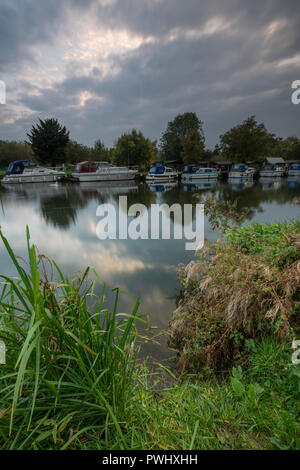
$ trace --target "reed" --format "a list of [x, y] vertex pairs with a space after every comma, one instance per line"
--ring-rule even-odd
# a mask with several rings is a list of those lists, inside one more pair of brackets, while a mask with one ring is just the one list
[[30, 242], [30, 234], [27, 226], [28, 270], [24, 268], [5, 237], [0, 230], [2, 241], [18, 274], [16, 279], [1, 275], [0, 314], [0, 337], [6, 345], [6, 365], [1, 365], [0, 384], [0, 448], [20, 449], [29, 448], [67, 448], [85, 433], [96, 434], [101, 438], [108, 439], [111, 432], [115, 434], [120, 448], [126, 447], [122, 423], [127, 403], [131, 396], [132, 379], [136, 358], [136, 321], [142, 319], [137, 316], [139, 299], [130, 314], [118, 313], [119, 289], [115, 289], [114, 311], [110, 312], [104, 307], [105, 283], [100, 296], [95, 293], [99, 278], [89, 280], [91, 269], [87, 268], [83, 275], [74, 279], [65, 277], [55, 262], [48, 261], [50, 267], [56, 274], [58, 282], [49, 281], [45, 268], [45, 259]]

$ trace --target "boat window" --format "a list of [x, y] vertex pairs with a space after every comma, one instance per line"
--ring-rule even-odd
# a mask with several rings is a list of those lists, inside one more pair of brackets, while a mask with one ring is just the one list
[[163, 174], [165, 170], [166, 169], [162, 166], [154, 166], [150, 168], [150, 174]]

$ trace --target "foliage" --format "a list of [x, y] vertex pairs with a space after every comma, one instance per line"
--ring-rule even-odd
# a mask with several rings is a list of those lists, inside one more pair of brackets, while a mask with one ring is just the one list
[[229, 230], [225, 233], [229, 241], [237, 248], [247, 252], [252, 255], [261, 254], [269, 263], [282, 268], [287, 264], [295, 262], [300, 256], [300, 221], [295, 221], [288, 224], [270, 224], [264, 225], [257, 223], [253, 223], [252, 225]]
[[[1, 393], [0, 400], [0, 433], [2, 440], [0, 447], [14, 449], [67, 448], [84, 433], [89, 432], [109, 436], [112, 428], [116, 429], [121, 449], [125, 444], [121, 421], [125, 412], [126, 404], [130, 398], [131, 380], [135, 363], [136, 317], [139, 301], [135, 305], [131, 315], [117, 313], [119, 290], [115, 288], [115, 299], [113, 312], [109, 312], [104, 306], [105, 284], [100, 297], [95, 294], [96, 281], [88, 281], [89, 267], [82, 276], [71, 280], [62, 274], [56, 264], [37, 254], [36, 247], [30, 245], [29, 232], [27, 228], [28, 263], [30, 272], [25, 271], [1, 231], [0, 236], [18, 274], [18, 279], [2, 276], [2, 291], [0, 297], [0, 336], [7, 348], [7, 363], [0, 368]], [[59, 282], [51, 282], [46, 273], [45, 266], [48, 262], [50, 271], [56, 270]], [[94, 301], [93, 310], [88, 308]]]
[[300, 139], [294, 136], [289, 137], [285, 139], [279, 138], [276, 139], [274, 146], [272, 150], [272, 156], [277, 157], [281, 157], [285, 159], [286, 160], [300, 160]]
[[65, 153], [65, 162], [69, 163], [74, 164], [84, 161], [89, 161], [93, 159], [93, 153], [92, 149], [86, 146], [80, 144], [75, 141], [71, 140], [70, 140], [66, 146]]
[[259, 161], [264, 159], [271, 151], [274, 144], [275, 135], [268, 133], [263, 123], [258, 124], [254, 116], [252, 116], [245, 120], [244, 120], [242, 124], [236, 126], [220, 137], [221, 150], [225, 153], [229, 160], [233, 162], [242, 162], [258, 160]]
[[188, 112], [183, 114], [179, 114], [173, 119], [175, 120], [169, 122], [166, 130], [163, 134], [161, 138], [160, 145], [161, 152], [164, 160], [181, 160], [181, 152], [183, 151], [182, 144], [182, 139], [186, 139], [190, 130], [192, 129], [198, 132], [200, 141], [204, 145], [204, 139], [203, 124], [196, 114], [192, 112]]
[[[244, 367], [237, 367], [229, 372], [229, 377], [217, 380], [208, 372], [191, 375], [181, 382], [161, 390], [162, 373], [158, 372], [150, 378], [155, 383], [150, 389], [149, 382], [149, 371], [145, 368], [138, 372], [141, 385], [139, 395], [130, 403], [127, 416], [127, 432], [125, 437], [131, 449], [190, 450], [277, 449], [300, 449], [299, 428], [299, 366], [290, 364], [291, 350], [284, 345], [280, 345], [268, 338], [252, 344], [252, 351], [247, 356]], [[105, 443], [92, 435], [87, 443], [78, 443], [79, 447], [86, 449], [118, 449], [117, 438]]]
[[187, 134], [187, 136], [183, 138], [181, 142], [182, 148], [181, 157], [185, 165], [186, 164], [193, 163], [197, 163], [201, 161], [205, 155], [204, 144], [199, 131], [194, 129], [190, 129]]
[[117, 165], [146, 167], [151, 164], [153, 153], [153, 148], [152, 143], [149, 139], [145, 138], [141, 132], [137, 132], [134, 128], [131, 133], [123, 134], [118, 140], [114, 149], [113, 154], [113, 163]]
[[38, 162], [44, 164], [50, 164], [54, 165], [65, 162], [66, 158], [65, 151], [67, 145], [69, 141], [69, 132], [64, 125], [62, 128], [57, 119], [52, 118], [43, 120], [39, 119], [39, 123], [31, 128], [31, 132], [27, 134], [29, 141], [28, 143], [31, 147]]
[[265, 227], [259, 224], [249, 227], [227, 230], [228, 241], [220, 240], [208, 249], [208, 256], [201, 255], [198, 266], [201, 280], [193, 283], [186, 277], [188, 273], [183, 273], [183, 283], [187, 286], [180, 304], [170, 323], [173, 342], [180, 351], [178, 365], [179, 370], [199, 370], [204, 367], [210, 367], [219, 370], [239, 360], [248, 340], [269, 336], [281, 340], [285, 339], [292, 340], [293, 328], [297, 328], [300, 308], [300, 240], [299, 223], [282, 224], [274, 224]]
[[25, 160], [32, 159], [32, 153], [31, 149], [28, 144], [23, 142], [7, 141], [0, 141], [0, 168], [4, 168], [8, 166], [10, 162], [17, 160]]
[[92, 160], [97, 161], [104, 161], [111, 162], [112, 158], [112, 149], [110, 149], [106, 148], [104, 142], [99, 139], [95, 141], [94, 147], [92, 153]]

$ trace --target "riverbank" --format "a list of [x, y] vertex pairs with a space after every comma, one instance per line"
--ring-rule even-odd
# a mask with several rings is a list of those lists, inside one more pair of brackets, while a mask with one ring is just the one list
[[[29, 273], [25, 271], [2, 234], [2, 240], [18, 273], [19, 279], [5, 278], [0, 302], [1, 324], [0, 336], [7, 348], [6, 365], [0, 365], [0, 449], [268, 449], [299, 449], [299, 367], [291, 363], [291, 340], [297, 334], [299, 323], [299, 242], [300, 224], [296, 222], [288, 225], [254, 226], [227, 233], [228, 242], [218, 242], [194, 269], [183, 275], [185, 293], [181, 303], [181, 329], [175, 328], [172, 322], [178, 322], [178, 310], [171, 323], [171, 330], [179, 352], [178, 370], [184, 375], [178, 376], [164, 368], [149, 377], [149, 370], [137, 361], [136, 348], [138, 337], [136, 322], [144, 320], [138, 316], [138, 301], [129, 315], [118, 314], [118, 301], [120, 293], [117, 289], [113, 313], [104, 308], [105, 285], [100, 298], [95, 294], [96, 278], [90, 279], [88, 269], [80, 279], [65, 278], [54, 262], [52, 267], [60, 277], [60, 282], [51, 281], [46, 274], [45, 264], [49, 267], [47, 259], [38, 255], [28, 236]], [[164, 386], [166, 374], [172, 376], [175, 385]], [[89, 308], [91, 298], [95, 300]]]

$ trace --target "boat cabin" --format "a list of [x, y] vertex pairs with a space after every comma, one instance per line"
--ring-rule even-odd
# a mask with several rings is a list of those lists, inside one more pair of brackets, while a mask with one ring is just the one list
[[183, 173], [196, 173], [199, 169], [199, 165], [197, 164], [188, 164], [190, 165], [185, 165], [183, 171]]
[[166, 173], [173, 173], [174, 170], [171, 168], [166, 167], [162, 165], [158, 165], [154, 166], [151, 166], [150, 169], [149, 174], [154, 175], [162, 175]]
[[37, 166], [36, 164], [29, 160], [16, 160], [18, 161], [11, 162], [6, 173], [6, 176], [22, 174], [23, 173], [25, 168], [33, 168]]
[[74, 173], [92, 173], [96, 172], [99, 166], [99, 163], [95, 162], [85, 161], [77, 164], [74, 170]]

